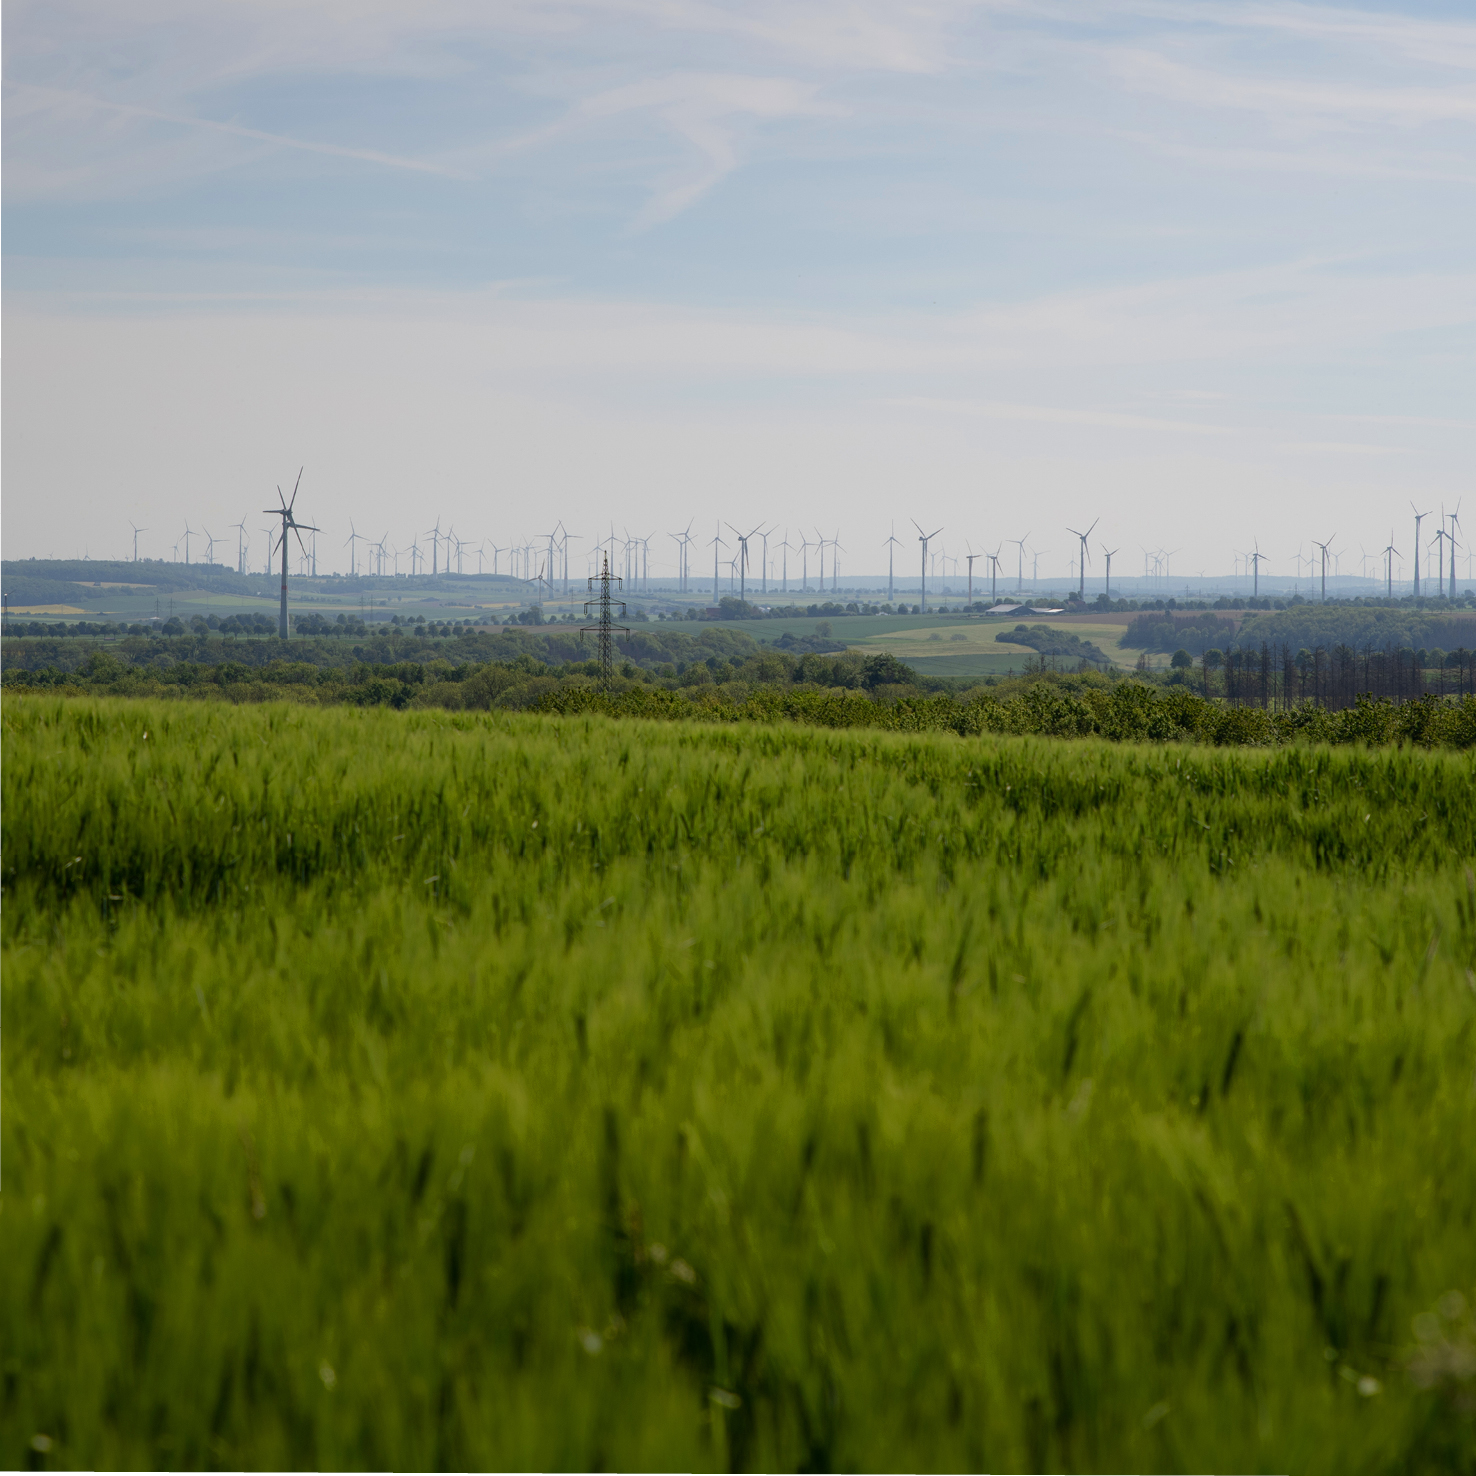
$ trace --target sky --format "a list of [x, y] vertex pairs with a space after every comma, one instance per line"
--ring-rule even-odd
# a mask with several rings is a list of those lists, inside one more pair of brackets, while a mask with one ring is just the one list
[[1330, 536], [1343, 573], [1360, 573], [1392, 539], [1408, 572], [1412, 505], [1454, 508], [1471, 488], [1476, 421], [1476, 16], [1468, 1], [1339, 5], [1248, 0], [562, 0], [10, 0], [5, 9], [5, 295], [3, 543], [6, 558], [128, 555], [171, 557], [186, 523], [224, 537], [243, 518], [263, 562], [265, 510], [304, 467], [298, 511], [324, 529], [319, 566], [347, 568], [350, 526], [403, 548], [434, 524], [505, 546], [563, 524], [587, 545], [609, 528], [651, 535], [652, 574], [674, 570], [674, 529], [710, 540], [718, 521], [840, 537], [843, 573], [883, 569], [892, 527], [916, 558], [915, 519], [957, 554], [1024, 538], [1046, 574], [1066, 573], [1078, 529], [1099, 518], [1088, 571], [1140, 572], [1148, 549], [1172, 550], [1175, 573], [1226, 573], [1257, 540], [1277, 575]]

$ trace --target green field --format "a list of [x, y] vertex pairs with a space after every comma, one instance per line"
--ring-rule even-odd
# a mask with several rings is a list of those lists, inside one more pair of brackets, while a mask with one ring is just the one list
[[[1024, 673], [1027, 662], [1034, 664], [1038, 657], [1033, 650], [1001, 645], [994, 651], [967, 651], [958, 655], [915, 656], [910, 653], [901, 657], [912, 669], [925, 676], [967, 680], [974, 678]], [[1074, 671], [1076, 663], [1062, 660], [1062, 669]], [[871, 650], [869, 645], [861, 649]]]
[[461, 712], [174, 703], [8, 694], [3, 711], [4, 1059], [0, 1448], [6, 1466], [1414, 1471], [1476, 1471], [1476, 1177], [1475, 764], [1464, 752], [1291, 746], [1270, 751]]

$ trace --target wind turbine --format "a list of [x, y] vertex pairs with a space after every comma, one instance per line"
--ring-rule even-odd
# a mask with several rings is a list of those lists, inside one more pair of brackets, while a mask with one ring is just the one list
[[1105, 589], [1109, 602], [1111, 598], [1110, 589], [1110, 570], [1112, 558], [1121, 550], [1106, 550], [1104, 547], [1103, 551], [1106, 564], [1106, 578]]
[[1391, 541], [1382, 552], [1386, 559], [1386, 597], [1392, 600], [1392, 578], [1393, 558], [1399, 554], [1392, 542], [1393, 531], [1391, 528]]
[[727, 547], [726, 542], [721, 539], [720, 532], [721, 524], [718, 524], [712, 544], [714, 551], [714, 570], [713, 593], [714, 602], [717, 603], [720, 597], [720, 590], [719, 547]]
[[895, 538], [895, 525], [893, 524], [889, 537], [886, 541], [889, 555], [888, 588], [888, 603], [894, 603], [894, 592], [893, 561], [895, 550], [894, 546], [900, 546], [900, 541]]
[[369, 541], [362, 535], [358, 535], [354, 524], [351, 518], [351, 533], [349, 539], [345, 541], [345, 546], [349, 547], [350, 551], [351, 566], [350, 573], [351, 577], [355, 577], [357, 572], [356, 563], [356, 542], [361, 541]]
[[990, 561], [991, 569], [991, 605], [997, 602], [996, 589], [999, 566], [999, 553], [1002, 548], [1002, 542], [994, 552], [987, 555]]
[[690, 556], [692, 538], [691, 533], [692, 521], [690, 521], [686, 529], [681, 532], [680, 559], [680, 584], [682, 593], [691, 593], [691, 579]]
[[1323, 543], [1316, 540], [1311, 540], [1315, 546], [1321, 549], [1321, 602], [1326, 603], [1326, 566], [1329, 555], [1328, 549], [1336, 533]]
[[[1416, 598], [1420, 598], [1420, 565], [1419, 561], [1420, 539], [1420, 525], [1424, 517], [1430, 515], [1428, 509], [1425, 513], [1415, 512], [1414, 573], [1414, 579], [1413, 592]], [[1411, 508], [1415, 509], [1415, 504], [1411, 501]]]
[[1254, 550], [1247, 558], [1252, 562], [1253, 570], [1253, 597], [1258, 598], [1258, 587], [1259, 563], [1267, 557], [1259, 552], [1258, 539], [1254, 545]]
[[838, 585], [838, 553], [844, 550], [838, 539], [838, 527], [836, 534], [830, 541], [832, 549], [832, 594], [836, 593]]
[[1437, 531], [1431, 543], [1436, 547], [1438, 563], [1437, 590], [1439, 596], [1443, 596], [1445, 587], [1445, 569], [1444, 546], [1447, 535], [1443, 526], [1444, 513], [1442, 509], [1441, 518], [1442, 522], [1437, 525]]
[[188, 568], [190, 561], [189, 540], [193, 532], [186, 520], [183, 540], [185, 549], [185, 564]]
[[207, 568], [213, 567], [213, 549], [216, 543], [222, 541], [214, 538], [206, 527], [205, 532], [207, 543]]
[[295, 520], [294, 508], [302, 473], [300, 469], [291, 501], [283, 497], [280, 486], [278, 488], [280, 507], [262, 511], [281, 518], [280, 546], [282, 554], [280, 595], [279, 636], [285, 641], [288, 637], [288, 564], [287, 537], [289, 529], [294, 533], [304, 554], [306, 550], [301, 538], [301, 531], [320, 531], [310, 525], [301, 525]]
[[1067, 528], [1080, 539], [1079, 598], [1084, 604], [1084, 579], [1086, 563], [1090, 561], [1087, 538], [1101, 519], [1097, 518], [1084, 533], [1074, 529]]
[[928, 546], [931, 539], [937, 536], [942, 530], [941, 526], [929, 534], [924, 534], [920, 524], [914, 519], [914, 526], [918, 528], [919, 540], [921, 547], [921, 598], [920, 602], [921, 614], [927, 612], [926, 589]]
[[246, 527], [244, 518], [237, 524], [232, 526], [238, 529], [238, 574], [243, 575], [247, 574], [246, 551]]
[[570, 593], [570, 584], [568, 566], [568, 554], [570, 540], [574, 537], [583, 535], [573, 535], [560, 520], [557, 526], [557, 530], [559, 534], [559, 552], [561, 577], [564, 596], [568, 597]]
[[1005, 540], [1015, 543], [1018, 551], [1017, 574], [1017, 593], [1023, 592], [1023, 553], [1026, 541], [1030, 535], [1028, 531], [1026, 535], [1022, 538], [1014, 540]]
[[741, 600], [746, 602], [746, 572], [748, 564], [748, 540], [759, 533], [758, 525], [747, 534], [743, 534], [735, 525], [727, 524], [735, 534], [740, 549], [736, 556], [739, 575], [739, 595]]
[[[539, 535], [547, 540], [547, 567], [548, 579], [547, 584], [549, 597], [552, 598], [554, 592], [552, 583], [555, 567], [555, 551], [561, 524], [556, 524], [555, 528], [546, 535]], [[462, 542], [458, 539], [456, 544], [458, 576], [462, 571]]]
[[966, 547], [969, 551], [966, 555], [968, 567], [967, 602], [971, 607], [974, 602], [972, 592], [973, 564], [978, 557], [985, 557], [985, 554], [975, 554], [971, 549], [971, 544], [966, 542]]
[[1458, 500], [1457, 509], [1446, 516], [1451, 524], [1451, 529], [1448, 535], [1450, 546], [1450, 572], [1449, 597], [1453, 602], [1456, 597], [1456, 584], [1457, 580], [1456, 565], [1456, 549], [1458, 545], [1455, 529], [1460, 526], [1458, 515], [1460, 503]]
[[130, 522], [130, 526], [133, 530], [133, 561], [138, 563], [138, 537], [141, 532], [150, 531], [146, 528], [140, 528]]

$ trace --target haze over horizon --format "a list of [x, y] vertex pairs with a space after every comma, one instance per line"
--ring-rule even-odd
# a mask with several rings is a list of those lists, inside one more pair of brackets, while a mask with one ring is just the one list
[[131, 520], [152, 530], [139, 552], [166, 558], [185, 521], [217, 531], [267, 506], [305, 464], [301, 507], [338, 548], [350, 522], [403, 539], [437, 519], [494, 539], [615, 524], [653, 531], [652, 575], [676, 569], [667, 532], [691, 521], [840, 527], [851, 569], [884, 569], [887, 528], [915, 518], [977, 548], [1029, 534], [1060, 583], [1075, 528], [1093, 520], [1132, 578], [1142, 545], [1176, 548], [1175, 569], [1224, 573], [1257, 536], [1279, 579], [1299, 546], [1337, 531], [1345, 575], [1393, 534], [1410, 572], [1410, 503], [1454, 506], [1471, 487], [1475, 288], [1476, 28], [1468, 6], [1147, 0], [787, 4], [657, 0], [416, 4], [253, 0], [218, 5], [18, 0], [7, 9], [5, 557], [127, 557]]

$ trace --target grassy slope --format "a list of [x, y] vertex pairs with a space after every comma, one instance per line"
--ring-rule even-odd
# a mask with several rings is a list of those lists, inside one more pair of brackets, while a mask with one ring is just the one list
[[1464, 867], [1476, 821], [1470, 757], [1402, 751], [1238, 753], [830, 732], [10, 698], [4, 710], [6, 1103], [0, 1237], [7, 1379], [0, 1450], [16, 1466], [43, 1431], [59, 1464], [1159, 1469], [1472, 1470], [1469, 1419], [1402, 1373], [1413, 1316], [1472, 1279], [1475, 901]]

